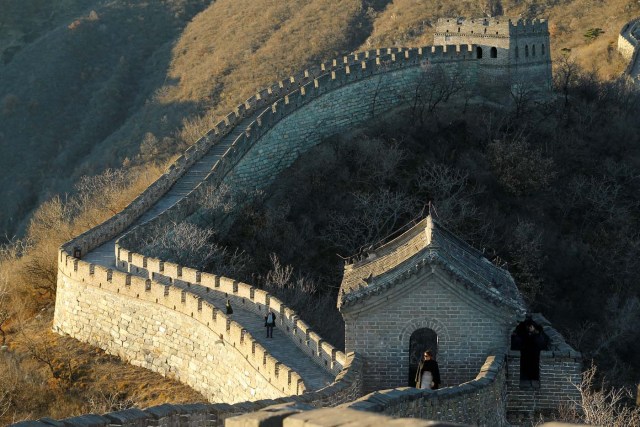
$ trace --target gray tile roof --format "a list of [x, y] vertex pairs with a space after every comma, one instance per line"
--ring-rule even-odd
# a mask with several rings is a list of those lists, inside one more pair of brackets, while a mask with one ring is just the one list
[[415, 273], [423, 268], [436, 265], [449, 272], [461, 285], [470, 289], [483, 298], [495, 304], [508, 307], [518, 312], [524, 312], [526, 307], [513, 279], [509, 272], [493, 264], [483, 254], [466, 243], [429, 216], [400, 236], [370, 253], [363, 259], [353, 264], [346, 265], [338, 303], [339, 307], [353, 305], [371, 296], [379, 294], [390, 288], [403, 283], [403, 278]]

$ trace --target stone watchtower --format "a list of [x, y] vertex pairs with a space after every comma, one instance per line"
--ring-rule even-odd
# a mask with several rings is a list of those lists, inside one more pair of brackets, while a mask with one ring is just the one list
[[364, 376], [364, 392], [413, 385], [412, 381], [421, 353], [429, 347], [433, 350], [440, 365], [443, 386], [455, 385], [474, 379], [488, 355], [505, 352], [508, 347], [510, 333], [525, 313], [524, 303], [510, 274], [492, 264], [484, 256], [440, 225], [429, 216], [403, 234], [372, 252], [363, 259], [345, 267], [338, 306], [345, 320], [345, 347], [347, 352], [358, 351], [365, 361]]
[[527, 89], [529, 88], [549, 90], [552, 78], [548, 23], [544, 20], [512, 20], [504, 17], [471, 19], [457, 18], [442, 18], [437, 21], [434, 37], [434, 45], [473, 45], [478, 61], [478, 84], [483, 91], [498, 92], [503, 85], [512, 90]]

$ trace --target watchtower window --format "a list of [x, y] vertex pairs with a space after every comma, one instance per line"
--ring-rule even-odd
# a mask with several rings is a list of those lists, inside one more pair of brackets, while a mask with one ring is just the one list
[[544, 56], [545, 54], [545, 46], [543, 43], [541, 46], [541, 55]]
[[476, 50], [477, 55], [477, 59], [482, 59], [483, 55], [483, 52], [481, 47], [477, 47]]
[[462, 28], [458, 27], [458, 33], [460, 33], [461, 29]]
[[497, 58], [497, 49], [496, 47], [492, 47], [490, 51], [490, 57], [493, 58]]
[[534, 56], [536, 56], [536, 52], [535, 45], [532, 45], [532, 56], [536, 57]]
[[529, 57], [529, 49], [528, 45], [525, 45], [525, 57]]
[[484, 34], [488, 33], [487, 32], [487, 28], [484, 28]]

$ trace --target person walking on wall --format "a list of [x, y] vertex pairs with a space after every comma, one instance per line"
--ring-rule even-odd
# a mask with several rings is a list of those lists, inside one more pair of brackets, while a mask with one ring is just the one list
[[441, 382], [438, 364], [434, 358], [431, 350], [426, 350], [419, 364], [415, 379], [416, 383], [416, 388], [425, 389], [430, 389], [434, 390], [439, 388]]
[[265, 326], [267, 329], [267, 338], [273, 338], [273, 329], [275, 326], [276, 315], [272, 311], [268, 311], [270, 312], [265, 317]]
[[226, 304], [226, 314], [229, 315], [233, 314], [233, 310], [229, 299], [227, 299]]

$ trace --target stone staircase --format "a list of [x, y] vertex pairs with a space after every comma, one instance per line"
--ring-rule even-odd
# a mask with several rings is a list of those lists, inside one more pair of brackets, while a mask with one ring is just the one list
[[[129, 228], [113, 239], [92, 250], [83, 257], [85, 261], [115, 269], [122, 269], [117, 266], [115, 260], [115, 242], [123, 235], [136, 226], [146, 223], [161, 214], [195, 189], [198, 184], [204, 180], [218, 160], [222, 157], [233, 143], [265, 109], [260, 109], [238, 123], [232, 131], [218, 143], [212, 146], [207, 153], [179, 178], [166, 194], [162, 197], [148, 210], [135, 221]], [[334, 379], [325, 370], [321, 368], [275, 327], [273, 339], [267, 339], [263, 317], [241, 307], [234, 307], [232, 318], [244, 328], [278, 360], [298, 373], [302, 377], [308, 392], [318, 390], [332, 383]], [[153, 279], [161, 283], [174, 285], [188, 290], [223, 311], [227, 300], [223, 292], [211, 291], [204, 287], [184, 281], [172, 281], [168, 277], [154, 275]], [[149, 278], [146, 273], [140, 271], [139, 276]]]

